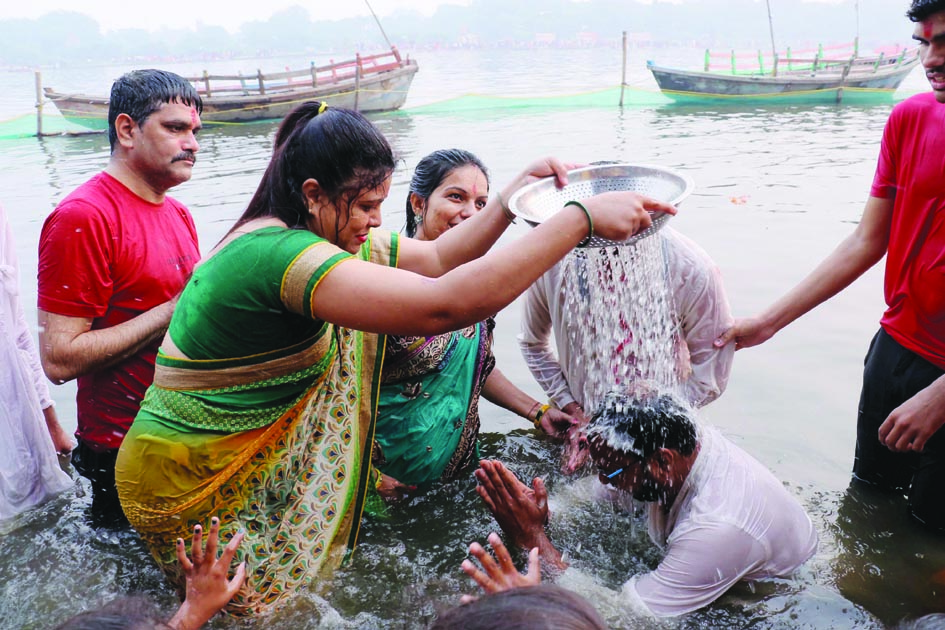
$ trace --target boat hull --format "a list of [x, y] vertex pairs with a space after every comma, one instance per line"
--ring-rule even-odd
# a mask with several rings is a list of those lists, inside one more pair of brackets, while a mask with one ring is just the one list
[[[202, 121], [210, 123], [239, 123], [282, 118], [300, 103], [313, 100], [325, 102], [331, 107], [353, 109], [366, 113], [392, 111], [403, 106], [418, 66], [415, 60], [407, 60], [401, 67], [363, 77], [356, 89], [354, 80], [318, 86], [287, 86], [269, 89], [265, 95], [255, 94], [216, 96], [203, 96]], [[46, 95], [65, 118], [92, 128], [107, 128], [108, 98], [79, 94], [62, 94], [47, 88]]]
[[812, 101], [836, 101], [861, 93], [890, 97], [919, 61], [914, 58], [906, 62], [889, 68], [882, 68], [875, 72], [843, 75], [837, 71], [828, 75], [789, 73], [777, 77], [753, 75], [729, 75], [712, 72], [690, 71], [657, 66], [649, 61], [648, 66], [662, 93], [675, 100], [710, 99], [742, 99], [746, 100], [765, 99]]

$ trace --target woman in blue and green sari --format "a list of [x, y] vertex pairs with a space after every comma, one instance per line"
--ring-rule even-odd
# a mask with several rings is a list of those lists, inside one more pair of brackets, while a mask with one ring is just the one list
[[[226, 609], [236, 615], [264, 611], [325, 574], [355, 545], [367, 487], [385, 334], [430, 335], [470, 326], [509, 303], [592, 230], [605, 238], [624, 239], [650, 223], [647, 210], [667, 207], [629, 193], [602, 195], [585, 201], [586, 211], [569, 205], [516, 247], [483, 256], [509, 223], [509, 210], [496, 200], [462, 226], [432, 243], [402, 239], [380, 228], [381, 204], [388, 194], [395, 162], [390, 146], [376, 127], [357, 113], [305, 102], [285, 118], [276, 134], [273, 157], [248, 208], [227, 235], [200, 264], [180, 296], [156, 363], [155, 379], [119, 452], [115, 476], [124, 512], [171, 581], [180, 589], [184, 581], [176, 561], [175, 542], [211, 513], [220, 516], [220, 539], [227, 543], [238, 530], [246, 532], [237, 560], [246, 563], [247, 582]], [[537, 161], [503, 191], [507, 195], [537, 176], [567, 177], [559, 161]]]
[[[424, 487], [436, 481], [450, 481], [478, 464], [479, 400], [481, 396], [531, 422], [536, 429], [555, 437], [563, 437], [572, 425], [570, 416], [537, 400], [514, 385], [496, 366], [492, 347], [493, 316], [468, 327], [436, 336], [387, 336], [372, 463], [382, 475], [376, 486], [385, 499], [398, 499], [413, 486]], [[489, 172], [475, 154], [460, 149], [447, 149], [434, 151], [417, 162], [406, 203], [406, 235], [421, 241], [434, 241], [485, 208], [489, 199]]]

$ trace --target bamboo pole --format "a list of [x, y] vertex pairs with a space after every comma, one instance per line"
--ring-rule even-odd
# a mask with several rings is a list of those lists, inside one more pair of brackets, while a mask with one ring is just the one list
[[362, 69], [361, 54], [357, 52], [356, 57], [355, 78], [354, 110], [359, 111], [359, 97]]
[[773, 27], [773, 23], [770, 5], [770, 0], [766, 0], [767, 11], [768, 13], [769, 29], [771, 41], [773, 55], [777, 57], [777, 48], [775, 43], [775, 39]]
[[37, 70], [34, 74], [36, 94], [37, 102], [36, 100], [37, 118], [37, 137], [43, 137], [43, 123], [42, 119], [43, 107], [43, 96], [41, 72]]
[[626, 83], [627, 55], [628, 45], [627, 36], [627, 32], [623, 30], [622, 43], [622, 64], [621, 85], [621, 89], [619, 105], [622, 108], [624, 104], [624, 95]]

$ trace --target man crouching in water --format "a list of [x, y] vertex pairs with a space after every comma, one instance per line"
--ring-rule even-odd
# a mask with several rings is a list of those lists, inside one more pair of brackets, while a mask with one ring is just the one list
[[[601, 482], [648, 504], [650, 538], [665, 551], [656, 570], [629, 578], [619, 596], [622, 607], [639, 609], [656, 616], [681, 615], [711, 604], [738, 581], [788, 576], [815, 553], [818, 536], [805, 510], [768, 469], [713, 428], [695, 425], [691, 410], [669, 395], [647, 394], [634, 399], [610, 395], [587, 428], [588, 445]], [[541, 479], [535, 478], [530, 489], [499, 461], [483, 461], [475, 474], [479, 483], [477, 490], [512, 544], [530, 551], [530, 568], [526, 576], [518, 573], [501, 541], [494, 533], [489, 539], [499, 563], [478, 543], [471, 544], [469, 552], [481, 562], [483, 570], [466, 560], [462, 568], [488, 592], [540, 583], [539, 556], [547, 569], [562, 571], [568, 566], [544, 531], [549, 515], [546, 489]]]

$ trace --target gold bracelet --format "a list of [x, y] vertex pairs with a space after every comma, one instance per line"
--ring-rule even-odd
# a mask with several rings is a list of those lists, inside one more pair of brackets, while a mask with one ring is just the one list
[[580, 202], [575, 200], [572, 200], [565, 203], [564, 208], [571, 205], [576, 206], [583, 211], [587, 219], [589, 226], [589, 231], [587, 236], [576, 245], [579, 247], [585, 247], [590, 242], [594, 235], [594, 224], [589, 210]]
[[541, 419], [550, 408], [550, 405], [546, 404], [542, 404], [539, 408], [533, 421], [534, 427], [539, 430], [541, 429], [540, 423]]
[[506, 219], [512, 224], [516, 223], [516, 216], [506, 204], [503, 199], [500, 190], [497, 194], [498, 201], [501, 209]]

